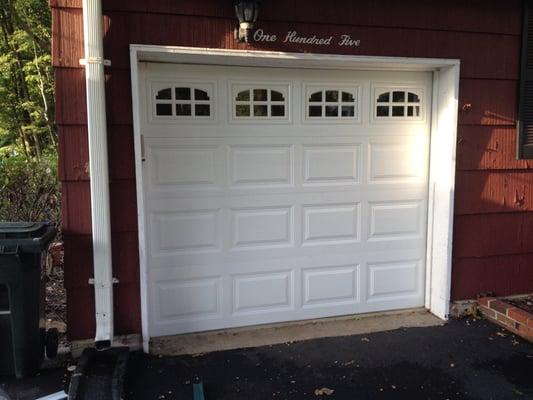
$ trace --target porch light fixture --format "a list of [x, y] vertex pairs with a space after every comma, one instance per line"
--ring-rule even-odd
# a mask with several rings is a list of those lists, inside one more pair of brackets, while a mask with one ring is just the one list
[[251, 30], [253, 29], [254, 25], [257, 20], [259, 9], [259, 0], [235, 0], [234, 3], [235, 12], [239, 22], [239, 27], [235, 29], [235, 38], [241, 42], [249, 42]]

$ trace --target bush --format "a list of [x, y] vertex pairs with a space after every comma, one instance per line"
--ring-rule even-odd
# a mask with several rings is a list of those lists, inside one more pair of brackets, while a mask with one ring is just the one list
[[58, 227], [60, 223], [60, 192], [57, 174], [57, 159], [55, 155], [42, 156], [41, 161], [29, 161], [22, 156], [0, 157], [0, 220], [11, 221], [53, 221]]

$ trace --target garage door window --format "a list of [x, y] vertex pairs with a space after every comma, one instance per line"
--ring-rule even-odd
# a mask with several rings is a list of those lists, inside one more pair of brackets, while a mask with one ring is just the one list
[[167, 118], [171, 117], [176, 118], [210, 118], [212, 114], [212, 102], [209, 88], [205, 87], [199, 87], [184, 85], [177, 85], [154, 89], [154, 100], [155, 116], [158, 118]]
[[412, 120], [421, 118], [421, 97], [418, 93], [409, 90], [395, 89], [389, 90], [379, 90], [377, 93], [375, 103], [375, 117], [378, 119], [403, 119]]
[[245, 87], [241, 85], [236, 85], [233, 89], [233, 116], [234, 120], [263, 120], [267, 119], [272, 120], [283, 120], [287, 119], [288, 112], [287, 107], [287, 89], [283, 87], [278, 87], [272, 88], [260, 86], [252, 87]]
[[307, 111], [307, 117], [312, 119], [316, 118], [337, 119], [354, 119], [356, 116], [356, 97], [353, 93], [345, 91], [333, 89], [323, 89], [311, 93], [308, 98]]

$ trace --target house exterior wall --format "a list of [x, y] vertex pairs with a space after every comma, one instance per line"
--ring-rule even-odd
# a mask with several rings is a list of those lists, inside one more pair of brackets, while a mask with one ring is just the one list
[[[460, 105], [458, 137], [454, 232], [452, 298], [456, 300], [475, 298], [478, 293], [494, 292], [497, 296], [533, 292], [533, 173], [529, 161], [515, 160], [515, 125], [517, 117], [522, 16], [522, 3], [518, 0], [433, 1], [429, 0], [369, 0], [326, 2], [320, 0], [266, 1], [261, 5], [258, 27], [283, 39], [287, 31], [294, 30], [303, 35], [349, 34], [352, 38], [362, 40], [359, 47], [338, 46], [322, 47], [281, 42], [241, 44], [232, 39], [236, 21], [230, 0], [151, 0], [103, 0], [105, 56], [113, 63], [106, 70], [106, 86], [109, 144], [113, 261], [114, 274], [120, 282], [115, 289], [116, 334], [140, 332], [139, 272], [129, 50], [130, 43], [220, 48], [347, 54], [354, 55], [451, 58], [461, 59]], [[63, 221], [69, 332], [72, 339], [88, 338], [94, 334], [94, 294], [87, 281], [92, 275], [90, 201], [84, 81], [84, 71], [78, 62], [83, 56], [83, 41], [81, 0], [51, 0], [53, 20], [53, 61], [56, 76], [57, 120], [60, 139], [60, 176], [63, 192]]]

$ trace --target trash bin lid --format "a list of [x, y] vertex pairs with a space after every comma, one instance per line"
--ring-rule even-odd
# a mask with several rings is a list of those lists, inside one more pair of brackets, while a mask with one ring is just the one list
[[45, 222], [8, 222], [0, 221], [0, 255], [8, 252], [12, 252], [14, 247], [18, 252], [36, 253], [44, 250], [55, 236], [56, 230], [53, 224]]
[[16, 235], [18, 237], [30, 237], [35, 236], [48, 224], [44, 222], [14, 222], [0, 221], [0, 233], [8, 237], [12, 235]]

